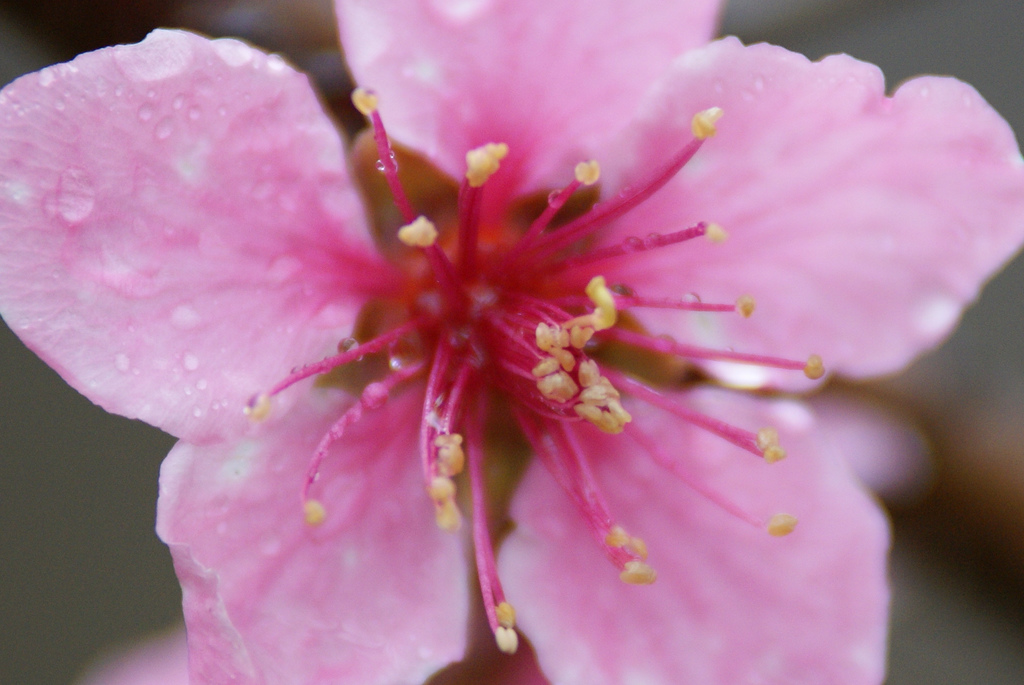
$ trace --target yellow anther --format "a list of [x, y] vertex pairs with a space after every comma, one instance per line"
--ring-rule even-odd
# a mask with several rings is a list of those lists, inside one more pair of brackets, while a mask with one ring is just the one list
[[549, 352], [558, 362], [563, 370], [567, 372], [572, 371], [576, 363], [575, 358], [572, 353], [566, 349], [558, 348], [552, 348]]
[[507, 156], [509, 148], [505, 143], [489, 143], [465, 153], [467, 166], [466, 179], [471, 187], [480, 187], [499, 169], [500, 161]]
[[244, 414], [251, 420], [255, 422], [261, 422], [268, 418], [272, 408], [271, 398], [266, 394], [261, 394], [251, 400], [243, 409]]
[[757, 447], [762, 452], [772, 446], [777, 446], [779, 443], [779, 435], [776, 429], [769, 427], [765, 427], [757, 431], [755, 442]]
[[541, 360], [532, 370], [532, 374], [538, 378], [546, 376], [557, 371], [560, 366], [558, 359], [552, 356], [550, 356]]
[[722, 109], [717, 107], [713, 107], [696, 114], [692, 119], [691, 128], [694, 137], [701, 141], [714, 136], [717, 132], [716, 122], [721, 118], [724, 113]]
[[720, 244], [725, 242], [730, 237], [726, 230], [719, 225], [711, 222], [705, 229], [705, 236], [712, 244]]
[[595, 332], [593, 328], [589, 326], [583, 326], [575, 325], [570, 328], [569, 334], [570, 344], [577, 349], [582, 349], [591, 338]]
[[586, 359], [579, 364], [578, 377], [580, 384], [585, 388], [591, 387], [600, 381], [601, 377], [597, 364], [594, 360]]
[[637, 555], [642, 560], [646, 560], [648, 557], [648, 549], [645, 542], [640, 537], [631, 537], [628, 542], [624, 545], [625, 549]]
[[626, 583], [636, 585], [644, 585], [653, 583], [656, 579], [657, 574], [652, 567], [645, 562], [637, 560], [630, 560], [625, 563], [623, 571], [620, 574], [620, 579]]
[[573, 406], [573, 410], [582, 418], [596, 425], [602, 420], [602, 416], [604, 413], [601, 408], [594, 405], [580, 403]]
[[439, 504], [454, 497], [456, 490], [455, 484], [449, 477], [439, 476], [432, 479], [428, 487], [428, 493], [432, 500]]
[[326, 515], [326, 511], [322, 503], [317, 500], [310, 499], [305, 501], [303, 506], [304, 512], [304, 518], [307, 525], [314, 526], [319, 526], [325, 519]]
[[410, 223], [401, 227], [398, 232], [398, 237], [401, 242], [411, 247], [419, 247], [424, 248], [432, 246], [436, 241], [438, 234], [437, 230], [434, 224], [425, 217], [420, 216]]
[[603, 406], [610, 400], [617, 399], [621, 396], [611, 383], [606, 378], [602, 377], [597, 382], [592, 384], [581, 392], [580, 399], [583, 403]]
[[749, 295], [744, 295], [736, 300], [736, 310], [743, 318], [749, 318], [753, 313], [756, 307], [756, 303], [753, 297]]
[[783, 460], [786, 456], [786, 451], [778, 445], [771, 445], [763, 451], [763, 455], [766, 462], [770, 464]]
[[460, 528], [462, 518], [459, 510], [453, 499], [447, 499], [440, 503], [435, 507], [435, 519], [438, 527], [447, 532], [455, 532]]
[[576, 180], [580, 183], [589, 186], [594, 184], [598, 181], [600, 174], [600, 168], [598, 162], [593, 160], [586, 162], [581, 162], [577, 164], [574, 171]]
[[811, 355], [808, 360], [804, 368], [804, 373], [807, 378], [814, 380], [821, 378], [825, 372], [822, 359], [819, 355]]
[[594, 329], [598, 331], [608, 329], [615, 325], [617, 318], [617, 314], [614, 297], [611, 291], [607, 286], [605, 280], [602, 276], [595, 276], [590, 281], [584, 291], [596, 307], [592, 320]]
[[499, 626], [495, 631], [495, 638], [499, 650], [506, 654], [510, 655], [515, 654], [518, 648], [518, 636], [515, 630], [511, 628], [507, 628], [503, 626]]
[[780, 537], [790, 534], [795, 528], [798, 522], [796, 517], [789, 514], [781, 513], [772, 516], [767, 525], [767, 530], [770, 535]]
[[357, 87], [352, 93], [351, 98], [353, 104], [359, 112], [365, 116], [370, 116], [377, 109], [378, 103], [378, 97], [373, 93], [365, 89]]
[[495, 608], [496, 617], [499, 624], [506, 628], [513, 628], [515, 624], [516, 614], [515, 609], [507, 602], [500, 602]]
[[620, 525], [614, 525], [605, 538], [605, 544], [610, 547], [621, 548], [627, 544], [630, 540], [630, 536], [626, 532]]
[[438, 448], [437, 463], [437, 470], [440, 475], [449, 478], [462, 472], [465, 464], [465, 455], [461, 446], [463, 441], [462, 436], [458, 434], [446, 434], [435, 437], [434, 445]]
[[547, 398], [559, 402], [566, 402], [575, 396], [579, 390], [578, 386], [568, 374], [564, 371], [560, 371], [540, 379], [537, 383], [537, 386], [543, 396]]
[[559, 325], [550, 326], [541, 322], [537, 327], [535, 334], [537, 347], [543, 351], [548, 351], [554, 348], [563, 348], [568, 346], [568, 334]]

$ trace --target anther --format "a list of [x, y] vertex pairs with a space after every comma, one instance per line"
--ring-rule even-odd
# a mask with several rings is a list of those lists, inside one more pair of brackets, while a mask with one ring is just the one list
[[532, 370], [532, 374], [538, 378], [546, 376], [557, 371], [560, 365], [558, 360], [552, 355], [541, 360]]
[[707, 224], [705, 231], [705, 236], [711, 243], [716, 244], [724, 243], [729, 237], [727, 231], [718, 224], [714, 223]]
[[753, 297], [749, 295], [744, 295], [736, 300], [736, 310], [743, 318], [749, 318], [753, 313], [756, 307], [756, 303]]
[[543, 396], [548, 399], [560, 402], [566, 402], [574, 397], [579, 390], [578, 386], [573, 380], [569, 374], [563, 371], [555, 373], [538, 380], [537, 386]]
[[270, 397], [266, 394], [260, 394], [251, 398], [243, 410], [244, 414], [251, 420], [255, 422], [262, 422], [269, 416], [272, 406]]
[[507, 156], [509, 149], [506, 143], [488, 143], [466, 153], [466, 159], [467, 167], [466, 178], [470, 186], [476, 188], [480, 187], [499, 169], [500, 161]]
[[500, 651], [510, 655], [515, 654], [518, 648], [518, 636], [515, 630], [511, 628], [507, 628], [503, 626], [499, 626], [494, 632], [497, 645]]
[[362, 88], [357, 88], [352, 92], [351, 99], [353, 104], [360, 113], [365, 116], [370, 116], [377, 109], [378, 103], [378, 98], [374, 93]]
[[583, 349], [586, 344], [594, 334], [594, 329], [589, 326], [580, 326], [572, 326], [569, 332], [570, 336], [570, 344], [577, 349]]
[[447, 532], [456, 532], [460, 527], [462, 518], [458, 508], [453, 499], [447, 499], [437, 505], [435, 509], [435, 517], [438, 527]]
[[569, 350], [560, 348], [552, 348], [549, 352], [559, 363], [564, 371], [568, 372], [572, 371], [575, 366], [575, 358]]
[[579, 366], [578, 375], [579, 382], [584, 388], [588, 388], [598, 383], [601, 378], [599, 369], [595, 361], [588, 359], [581, 362]]
[[454, 482], [450, 478], [442, 476], [434, 477], [428, 487], [428, 493], [432, 500], [440, 504], [454, 497], [456, 489]]
[[653, 568], [645, 562], [638, 560], [631, 560], [626, 562], [620, 575], [620, 579], [627, 584], [638, 585], [645, 585], [653, 583], [656, 579], [657, 574]]
[[594, 276], [586, 287], [584, 291], [594, 304], [596, 308], [593, 318], [593, 328], [597, 331], [603, 330], [613, 327], [617, 319], [617, 312], [614, 297], [611, 291], [607, 286], [605, 280], [602, 276]]
[[776, 429], [769, 427], [764, 427], [757, 431], [756, 436], [756, 441], [757, 448], [763, 452], [765, 450], [772, 446], [779, 444], [779, 435]]
[[465, 455], [462, 447], [463, 437], [458, 434], [445, 434], [435, 437], [434, 445], [438, 448], [437, 461], [437, 470], [440, 476], [449, 478], [462, 472], [465, 464]]
[[426, 248], [432, 246], [436, 241], [438, 233], [434, 224], [424, 216], [419, 216], [410, 223], [401, 227], [398, 232], [398, 237], [401, 242], [408, 246]]
[[596, 161], [592, 160], [587, 162], [581, 162], [576, 165], [574, 172], [576, 180], [580, 183], [587, 186], [593, 185], [598, 181], [600, 174], [600, 169], [599, 165]]
[[317, 500], [311, 499], [305, 501], [303, 506], [304, 510], [304, 518], [307, 525], [314, 526], [319, 526], [325, 519], [326, 515], [326, 511], [322, 503]]
[[694, 137], [700, 140], [705, 140], [715, 135], [717, 132], [716, 122], [721, 118], [724, 113], [722, 109], [717, 107], [713, 107], [695, 114], [692, 120], [691, 129]]
[[818, 355], [811, 355], [808, 360], [804, 368], [804, 373], [807, 378], [814, 380], [821, 378], [824, 375], [825, 371], [822, 358]]
[[786, 456], [786, 452], [780, 445], [773, 445], [763, 450], [763, 455], [766, 462], [770, 464], [783, 460]]
[[537, 347], [543, 351], [549, 351], [555, 348], [564, 348], [568, 346], [569, 342], [569, 334], [558, 325], [552, 326], [543, 323], [539, 323], [535, 332]]
[[495, 608], [495, 612], [498, 623], [503, 627], [508, 628], [513, 628], [515, 624], [516, 614], [515, 610], [509, 602], [502, 601]]
[[605, 544], [610, 547], [621, 548], [629, 542], [630, 537], [622, 527], [618, 525], [614, 525], [605, 538]]
[[796, 517], [789, 514], [781, 513], [772, 516], [767, 525], [767, 530], [770, 535], [777, 537], [785, 536], [793, 532], [798, 522]]

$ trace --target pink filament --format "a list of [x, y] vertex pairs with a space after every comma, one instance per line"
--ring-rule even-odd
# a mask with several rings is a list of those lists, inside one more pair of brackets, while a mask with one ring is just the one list
[[656, 338], [619, 328], [612, 328], [600, 332], [601, 338], [614, 340], [652, 351], [680, 356], [692, 359], [719, 360], [791, 370], [804, 370], [806, 362], [761, 355], [755, 355], [682, 344], [662, 338]]

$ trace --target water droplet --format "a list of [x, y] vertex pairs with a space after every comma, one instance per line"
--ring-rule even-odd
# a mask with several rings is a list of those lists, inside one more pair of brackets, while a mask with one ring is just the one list
[[57, 212], [69, 223], [79, 223], [89, 216], [93, 209], [95, 200], [95, 194], [91, 178], [84, 170], [72, 167], [62, 173], [58, 183], [56, 203]]
[[157, 124], [154, 130], [154, 137], [158, 140], [166, 140], [172, 133], [174, 127], [174, 123], [170, 117], [166, 117]]
[[338, 347], [339, 352], [346, 352], [351, 350], [358, 346], [358, 342], [355, 338], [349, 337], [339, 342]]
[[123, 373], [127, 373], [130, 368], [130, 359], [126, 354], [122, 353], [115, 354], [114, 365], [117, 370]]
[[194, 417], [199, 418], [201, 417], [203, 413], [201, 408], [197, 407], [195, 408], [194, 408], [192, 413]]
[[913, 321], [919, 333], [928, 337], [932, 337], [944, 334], [956, 323], [961, 311], [961, 305], [956, 299], [942, 294], [938, 294], [922, 299], [915, 308], [913, 315]]
[[689, 292], [684, 295], [682, 299], [687, 302], [700, 303], [701, 299], [698, 293], [693, 292]]
[[385, 166], [383, 162], [384, 161], [378, 160], [375, 164], [376, 169], [380, 172], [384, 172], [385, 170]]
[[145, 122], [150, 120], [154, 114], [154, 110], [153, 106], [147, 103], [142, 105], [139, 109], [137, 113], [139, 120]]
[[119, 46], [112, 48], [114, 58], [121, 70], [128, 78], [143, 81], [153, 81], [165, 79], [184, 72], [191, 64], [193, 55], [192, 46], [195, 37], [176, 31], [157, 30], [152, 32], [139, 44], [127, 46]]
[[120, 97], [124, 94], [124, 89], [123, 85], [119, 85], [115, 87], [115, 91], [114, 92], [115, 96]]
[[172, 105], [173, 109], [178, 110], [182, 109], [184, 105], [185, 101], [185, 97], [183, 94], [179, 94], [172, 100]]
[[201, 109], [197, 106], [192, 106], [188, 112], [188, 116], [191, 121], [198, 121], [201, 117]]
[[54, 103], [54, 108], [58, 111], [64, 111], [65, 107], [65, 103], [63, 99], [57, 99]]
[[[201, 379], [196, 382], [195, 386], [197, 390], [203, 391], [203, 390], [207, 389], [208, 385], [208, 381], [205, 379]], [[214, 404], [213, 408], [218, 409], [220, 404]]]
[[56, 74], [53, 67], [47, 67], [38, 73], [40, 87], [48, 87], [53, 84], [56, 79]]
[[550, 206], [554, 206], [559, 196], [560, 191], [556, 190], [550, 192], [547, 197], [547, 204]]
[[272, 54], [267, 57], [266, 65], [269, 73], [280, 73], [285, 71], [287, 65], [284, 59], [280, 55]]
[[433, 0], [432, 4], [435, 10], [450, 20], [457, 22], [467, 22], [477, 17], [489, 8], [491, 4], [491, 0]]
[[193, 354], [189, 353], [184, 356], [183, 361], [184, 368], [189, 371], [193, 371], [197, 369], [199, 365], [199, 361], [197, 357]]
[[625, 249], [632, 252], [641, 250], [644, 244], [643, 240], [638, 237], [634, 236], [630, 236], [623, 241], [623, 245]]
[[188, 330], [197, 326], [200, 322], [201, 318], [194, 308], [188, 305], [180, 305], [172, 311], [171, 318], [172, 325], [183, 330]]

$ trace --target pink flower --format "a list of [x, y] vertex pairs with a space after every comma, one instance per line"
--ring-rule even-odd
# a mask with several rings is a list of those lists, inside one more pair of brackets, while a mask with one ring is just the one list
[[[508, 653], [528, 637], [544, 675], [556, 683], [878, 683], [884, 668], [887, 528], [882, 514], [858, 487], [803, 405], [791, 399], [750, 397], [714, 384], [801, 391], [823, 368], [859, 376], [893, 371], [947, 333], [982, 281], [1020, 244], [1024, 230], [1024, 169], [1010, 128], [966, 85], [941, 77], [913, 80], [887, 98], [879, 71], [842, 55], [814, 63], [778, 48], [723, 40], [703, 47], [718, 7], [713, 3], [561, 3], [548, 0], [338, 1], [345, 53], [361, 90], [354, 99], [373, 122], [389, 196], [382, 202], [379, 173], [350, 175], [337, 132], [303, 77], [282, 61], [237, 42], [160, 30], [138, 45], [105, 49], [23, 78], [0, 94], [1, 307], [11, 327], [73, 385], [111, 411], [146, 420], [182, 438], [163, 467], [158, 522], [183, 586], [192, 681], [206, 683], [416, 683], [466, 653], [470, 606], [480, 603], [496, 644]], [[384, 124], [391, 138], [424, 158], [399, 152], [396, 172]]]

